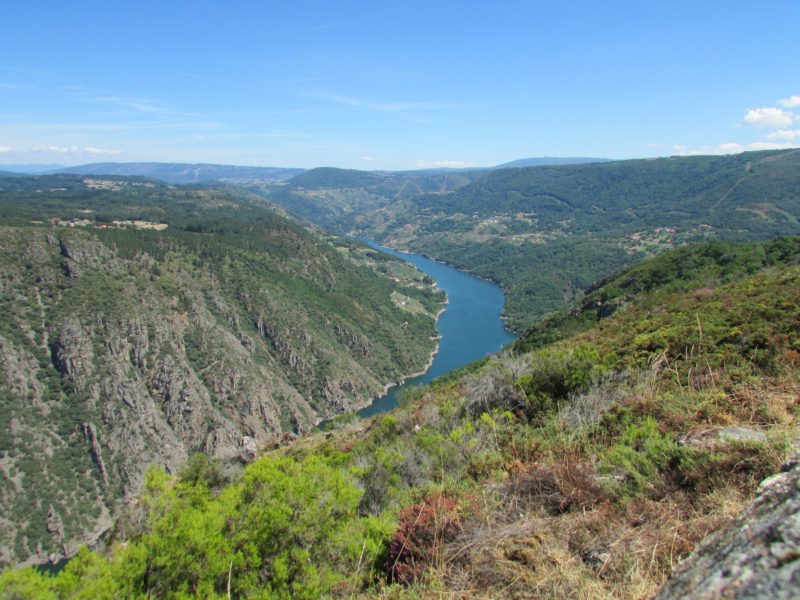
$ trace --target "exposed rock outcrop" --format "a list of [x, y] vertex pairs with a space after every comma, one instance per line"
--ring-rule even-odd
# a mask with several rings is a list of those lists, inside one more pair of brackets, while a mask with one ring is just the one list
[[[198, 257], [175, 241], [168, 255], [144, 246], [132, 254], [119, 253], [119, 247], [86, 230], [0, 228], [0, 302], [8, 309], [0, 320], [0, 405], [4, 421], [0, 437], [0, 551], [0, 565], [28, 560], [38, 562], [63, 556], [65, 549], [95, 542], [124, 504], [139, 495], [146, 470], [152, 465], [176, 473], [191, 453], [200, 452], [238, 464], [253, 460], [259, 449], [287, 431], [307, 431], [320, 419], [361, 406], [383, 390], [384, 378], [410, 371], [405, 354], [372, 339], [372, 330], [340, 313], [332, 329], [329, 307], [309, 309], [302, 301], [322, 292], [315, 286], [318, 278], [339, 276], [318, 265], [311, 269], [304, 262], [327, 265], [335, 251], [309, 246], [294, 266], [257, 252], [238, 265], [229, 260], [226, 272], [201, 267]], [[406, 317], [398, 312], [393, 332], [375, 319], [382, 340], [395, 344], [409, 336], [395, 326]], [[308, 282], [294, 290], [297, 280], [316, 268]], [[261, 266], [258, 278], [247, 271], [253, 263]], [[429, 343], [423, 327], [416, 340]], [[381, 302], [393, 309], [388, 293]], [[273, 278], [276, 267], [288, 271]]]
[[92, 459], [97, 466], [103, 484], [107, 487], [109, 483], [107, 470], [103, 459], [101, 447], [98, 440], [96, 429], [91, 423], [82, 423], [82, 430], [85, 438], [89, 446], [89, 449]]
[[800, 453], [785, 465], [781, 473], [764, 481], [758, 489], [755, 499], [736, 520], [710, 537], [679, 565], [658, 595], [656, 600], [677, 600], [687, 598], [705, 599], [728, 598], [760, 600], [765, 599], [794, 599], [800, 597]]

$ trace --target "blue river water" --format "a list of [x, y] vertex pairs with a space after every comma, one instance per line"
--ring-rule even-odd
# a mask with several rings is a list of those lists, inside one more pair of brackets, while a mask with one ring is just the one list
[[440, 336], [439, 349], [429, 370], [422, 375], [408, 379], [402, 385], [391, 388], [386, 394], [358, 412], [359, 416], [366, 417], [393, 409], [397, 404], [397, 394], [411, 386], [425, 383], [473, 361], [500, 350], [516, 337], [506, 329], [500, 316], [504, 305], [504, 295], [501, 289], [495, 284], [468, 274], [442, 263], [417, 254], [401, 252], [381, 246], [372, 240], [357, 238], [372, 247], [407, 261], [436, 280], [437, 287], [445, 291], [449, 302], [436, 323]]

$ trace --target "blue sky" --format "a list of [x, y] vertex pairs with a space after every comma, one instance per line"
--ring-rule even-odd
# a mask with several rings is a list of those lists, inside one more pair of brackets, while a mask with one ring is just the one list
[[318, 2], [170, 1], [6, 0], [0, 4], [0, 163], [131, 161], [146, 160], [307, 167], [323, 165], [367, 169], [485, 166], [529, 156], [592, 156], [618, 158], [738, 151], [800, 144], [800, 2], [776, 0], [760, 5], [751, 1], [589, 2], [414, 2]]

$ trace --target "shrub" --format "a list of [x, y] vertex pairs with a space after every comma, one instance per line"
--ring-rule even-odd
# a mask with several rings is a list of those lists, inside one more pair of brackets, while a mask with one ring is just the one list
[[518, 414], [526, 410], [527, 400], [516, 373], [508, 369], [504, 369], [502, 365], [493, 365], [492, 367], [469, 378], [465, 395], [465, 410], [469, 415], [476, 417], [484, 413], [491, 412], [496, 409], [507, 410]]
[[427, 568], [440, 559], [443, 545], [454, 538], [462, 528], [461, 507], [457, 501], [442, 495], [433, 495], [424, 499], [419, 503], [403, 509], [400, 514], [398, 527], [390, 544], [384, 568], [387, 579], [391, 583], [395, 582], [407, 585], [418, 581]]
[[569, 403], [561, 408], [559, 415], [560, 420], [570, 428], [577, 429], [595, 424], [600, 421], [605, 413], [611, 408], [621, 402], [625, 395], [624, 389], [614, 383], [605, 381], [590, 386], [580, 391], [571, 393], [569, 397]]
[[655, 477], [662, 471], [668, 468], [682, 469], [690, 464], [688, 452], [682, 448], [669, 436], [661, 434], [654, 418], [648, 416], [639, 424], [629, 424], [617, 442], [606, 451], [602, 464], [609, 470], [620, 469], [626, 474], [631, 491], [638, 492], [654, 482]]
[[59, 598], [57, 594], [53, 589], [52, 578], [42, 574], [32, 567], [24, 569], [14, 570], [7, 570], [0, 577], [0, 597], [10, 600], [22, 600], [33, 598], [44, 600]]
[[354, 534], [351, 530], [357, 520], [357, 509], [361, 493], [354, 487], [346, 474], [328, 464], [325, 459], [313, 456], [301, 463], [291, 458], [263, 459], [252, 464], [245, 470], [242, 482], [229, 489], [220, 497], [229, 514], [226, 535], [238, 556], [234, 563], [234, 587], [244, 596], [252, 595], [258, 590], [269, 589], [273, 594], [297, 597], [318, 597], [353, 569], [358, 558], [364, 533]]
[[211, 489], [219, 488], [227, 482], [219, 458], [212, 458], [203, 453], [196, 453], [189, 456], [187, 462], [179, 474], [179, 480], [184, 483], [189, 483], [195, 485], [202, 484]]
[[559, 515], [574, 509], [592, 509], [597, 504], [607, 499], [607, 495], [595, 480], [594, 471], [589, 465], [582, 463], [577, 455], [569, 454], [552, 464], [535, 464], [514, 473], [506, 489], [515, 501], [522, 504], [522, 508], [529, 509], [543, 508], [549, 515]]

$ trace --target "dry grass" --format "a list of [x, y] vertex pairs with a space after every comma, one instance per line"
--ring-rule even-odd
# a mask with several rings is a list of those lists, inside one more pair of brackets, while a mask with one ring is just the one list
[[[517, 457], [506, 465], [507, 481], [486, 485], [457, 537], [436, 549], [440, 554], [418, 584], [407, 589], [385, 588], [382, 598], [594, 598], [640, 599], [654, 596], [676, 566], [706, 535], [730, 522], [743, 509], [761, 478], [777, 469], [785, 455], [779, 446], [728, 448], [712, 462], [701, 462], [688, 481], [663, 480], [652, 492], [625, 500], [613, 497], [599, 482], [590, 458], [574, 452], [539, 457], [534, 463]], [[772, 431], [772, 436], [791, 429], [800, 399], [796, 377], [759, 386], [741, 384], [721, 392], [722, 379], [715, 377], [693, 390], [684, 389], [685, 396], [710, 397], [735, 423]], [[663, 398], [664, 380], [646, 373], [640, 379], [635, 394], [622, 403], [642, 414], [653, 410]], [[670, 416], [669, 427], [700, 427], [697, 415]], [[596, 390], [584, 393], [578, 403], [590, 398], [588, 415], [606, 409]]]
[[[517, 428], [506, 445], [497, 446], [505, 458], [503, 478], [481, 479], [455, 537], [438, 544], [425, 570], [414, 585], [382, 587], [380, 598], [574, 598], [580, 599], [609, 598], [637, 599], [655, 596], [676, 565], [707, 535], [733, 520], [746, 506], [760, 480], [779, 469], [789, 444], [796, 435], [796, 419], [800, 411], [800, 381], [797, 368], [788, 368], [772, 377], [742, 378], [722, 367], [713, 368], [692, 350], [680, 361], [663, 353], [653, 356], [646, 371], [597, 383], [570, 396], [550, 422], [541, 421]], [[665, 468], [644, 489], [632, 495], [621, 492], [625, 485], [597, 471], [605, 448], [616, 442], [626, 422], [655, 416], [660, 433], [676, 440], [732, 424], [767, 433], [769, 443], [738, 443], [721, 441], [691, 451], [692, 460], [685, 465]], [[516, 406], [520, 395], [515, 385], [522, 373], [501, 361], [483, 381], [469, 380], [462, 390], [470, 414]], [[440, 413], [425, 402], [414, 413], [413, 423], [440, 422]]]
[[742, 505], [741, 498], [717, 494], [716, 498], [708, 498], [712, 514], [696, 513], [688, 501], [664, 502], [643, 501], [624, 507], [604, 503], [591, 510], [583, 510], [556, 516], [546, 515], [544, 511], [500, 512], [497, 508], [466, 524], [458, 537], [442, 547], [441, 561], [428, 572], [422, 585], [403, 590], [388, 588], [383, 591], [384, 598], [616, 598], [631, 599], [649, 597], [656, 592], [679, 560], [688, 554], [707, 533], [727, 523]]

